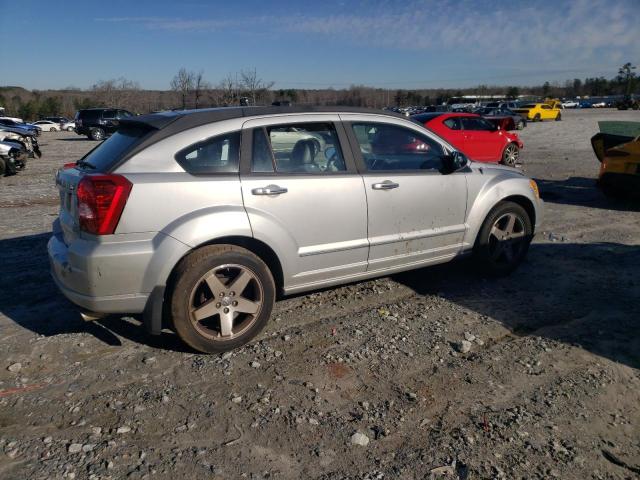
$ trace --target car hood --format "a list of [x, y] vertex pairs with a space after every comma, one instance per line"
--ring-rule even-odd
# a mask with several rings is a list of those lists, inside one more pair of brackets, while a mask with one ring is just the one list
[[1, 128], [0, 126], [0, 131], [3, 131], [13, 133], [24, 136], [29, 136], [31, 137], [36, 135], [32, 132], [26, 129], [22, 128], [6, 127], [2, 126]]
[[473, 171], [477, 172], [496, 173], [494, 174], [505, 173], [509, 173], [515, 176], [524, 176], [524, 174], [519, 170], [515, 168], [498, 164], [482, 162], [479, 162], [471, 160], [469, 166]]

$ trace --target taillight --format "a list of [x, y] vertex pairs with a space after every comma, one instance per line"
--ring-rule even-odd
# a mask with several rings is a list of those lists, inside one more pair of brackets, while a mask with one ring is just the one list
[[77, 192], [77, 201], [80, 229], [89, 233], [100, 235], [113, 235], [133, 185], [122, 175], [87, 174], [79, 181]]
[[69, 162], [71, 163], [67, 163], [63, 164], [62, 169], [65, 170], [73, 168], [77, 167], [76, 166], [76, 162]]

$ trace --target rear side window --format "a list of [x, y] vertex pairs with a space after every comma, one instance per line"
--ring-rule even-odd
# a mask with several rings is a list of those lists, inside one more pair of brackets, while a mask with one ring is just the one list
[[107, 172], [120, 161], [123, 156], [137, 145], [146, 137], [148, 130], [136, 128], [121, 129], [88, 153], [82, 160], [94, 167], [98, 172]]
[[79, 111], [77, 114], [76, 118], [83, 120], [94, 120], [100, 117], [101, 112], [99, 111], [91, 110], [88, 110], [84, 111]]
[[214, 137], [187, 147], [178, 152], [175, 156], [176, 161], [181, 165], [183, 169], [189, 173], [194, 174], [239, 173], [240, 132], [233, 132]]

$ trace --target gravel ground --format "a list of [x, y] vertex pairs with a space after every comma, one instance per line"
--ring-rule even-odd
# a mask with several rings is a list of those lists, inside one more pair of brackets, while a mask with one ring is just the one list
[[86, 324], [50, 281], [45, 246], [58, 205], [52, 177], [56, 169], [96, 145], [70, 133], [44, 133], [41, 138], [43, 155], [15, 177], [0, 178], [0, 245], [3, 251], [0, 273], [0, 477], [5, 479], [106, 478], [393, 479], [623, 479], [640, 478], [640, 278], [640, 217], [638, 206], [607, 200], [594, 186], [598, 165], [589, 143], [600, 119], [640, 119], [640, 112], [587, 110], [563, 112], [563, 121], [529, 125], [521, 134], [525, 145], [522, 169], [538, 180], [546, 203], [546, 224], [532, 245], [528, 259], [517, 272], [505, 279], [484, 280], [471, 273], [468, 263], [460, 262], [290, 298], [277, 303], [270, 325], [250, 346], [216, 357], [189, 352], [171, 333], [149, 338], [135, 318], [114, 318]]

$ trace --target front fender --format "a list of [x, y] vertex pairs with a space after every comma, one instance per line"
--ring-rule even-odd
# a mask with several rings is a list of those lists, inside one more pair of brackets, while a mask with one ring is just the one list
[[478, 234], [484, 221], [491, 210], [500, 202], [510, 197], [522, 197], [530, 202], [535, 212], [535, 219], [534, 232], [539, 228], [542, 217], [542, 200], [536, 197], [530, 186], [530, 179], [523, 176], [514, 176], [510, 171], [503, 174], [497, 174], [489, 180], [482, 182], [483, 175], [470, 176], [469, 183], [469, 198], [471, 203], [468, 207], [467, 224], [467, 229], [464, 240], [465, 249], [473, 248]]

